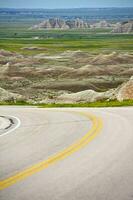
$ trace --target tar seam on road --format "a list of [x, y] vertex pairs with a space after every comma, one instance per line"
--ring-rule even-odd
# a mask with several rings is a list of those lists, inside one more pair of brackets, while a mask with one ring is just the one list
[[[19, 118], [13, 116], [7, 116], [11, 122], [12, 124], [14, 123], [13, 121], [12, 118], [15, 119], [17, 122], [16, 126], [14, 126], [13, 128], [0, 135], [0, 137], [2, 137], [16, 130], [17, 128], [19, 128], [20, 125], [21, 125], [21, 122]], [[13, 122], [13, 123], [12, 122]], [[1, 182], [0, 183], [1, 183]]]
[[47, 168], [51, 165], [67, 157], [80, 149], [92, 141], [100, 132], [103, 126], [103, 124], [102, 119], [91, 114], [80, 112], [74, 112], [72, 113], [76, 113], [86, 117], [92, 122], [92, 126], [88, 133], [86, 134], [79, 140], [75, 143], [69, 146], [69, 147], [62, 151], [50, 157], [46, 160], [36, 164], [10, 177], [0, 181], [0, 190], [2, 190], [32, 175], [38, 172]]

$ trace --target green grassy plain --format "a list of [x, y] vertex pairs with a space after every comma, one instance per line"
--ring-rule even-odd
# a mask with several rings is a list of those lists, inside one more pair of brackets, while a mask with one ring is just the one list
[[[101, 29], [96, 29], [92, 30], [88, 29], [78, 30], [31, 30], [28, 28], [32, 25], [31, 24], [22, 23], [14, 23], [10, 24], [6, 23], [0, 23], [0, 49], [4, 49], [6, 50], [13, 51], [29, 55], [44, 52], [44, 50], [36, 50], [32, 51], [26, 50], [22, 50], [23, 47], [32, 46], [45, 48], [45, 52], [51, 54], [52, 54], [68, 50], [79, 50], [86, 51], [94, 53], [99, 53], [107, 51], [133, 51], [133, 35], [131, 34], [111, 34], [111, 30], [109, 29], [105, 30]], [[39, 37], [39, 39], [35, 39], [35, 37]]]

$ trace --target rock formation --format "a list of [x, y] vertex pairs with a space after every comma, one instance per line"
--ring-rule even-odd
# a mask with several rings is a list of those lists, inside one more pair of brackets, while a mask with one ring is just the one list
[[[128, 52], [124, 52], [122, 53], [118, 52], [95, 54], [88, 52], [80, 51], [82, 50], [72, 51], [68, 50], [63, 52], [53, 54], [49, 54], [43, 51], [38, 54], [31, 56], [20, 55], [13, 52], [6, 51], [4, 50], [0, 50], [0, 72], [0, 87], [6, 89], [7, 87], [9, 91], [15, 94], [19, 94], [27, 100], [31, 99], [36, 102], [46, 99], [46, 102], [64, 102], [68, 101], [73, 102], [77, 102], [84, 101], [82, 102], [92, 101], [103, 100], [101, 99], [108, 100], [114, 98], [120, 100], [132, 98], [132, 83], [131, 79], [128, 84], [126, 83], [129, 79], [133, 74], [133, 54]], [[4, 100], [14, 96], [8, 96], [8, 91], [1, 89], [0, 97]], [[43, 47], [33, 46], [27, 46], [22, 48], [24, 52], [27, 48], [31, 50], [37, 49]], [[118, 89], [109, 90], [112, 88], [116, 88]], [[123, 83], [125, 83], [119, 87], [118, 86]], [[49, 96], [53, 98], [49, 99]]]
[[124, 22], [112, 23], [109, 22], [104, 20], [91, 24], [89, 22], [78, 18], [73, 20], [66, 20], [58, 18], [49, 18], [51, 19], [47, 19], [38, 24], [31, 27], [30, 29], [78, 29], [95, 28], [99, 28], [104, 29], [109, 28], [113, 29], [112, 32], [113, 33], [132, 33], [133, 31], [133, 20], [128, 21]]
[[75, 93], [68, 94], [64, 94], [59, 97], [58, 96], [57, 102], [60, 103], [73, 103], [88, 102], [93, 102], [101, 100], [104, 100], [111, 99], [113, 95], [114, 91], [115, 90], [111, 90], [106, 92], [97, 92], [93, 90], [87, 90], [83, 91]]
[[89, 28], [89, 23], [78, 18], [74, 20], [65, 20], [58, 18], [52, 18], [54, 19], [49, 19], [45, 20], [39, 24], [32, 27], [30, 28], [33, 29], [76, 29]]
[[3, 50], [5, 49], [0, 49], [0, 56], [4, 56], [2, 57], [8, 56], [12, 56], [16, 55], [16, 54], [9, 51]]
[[131, 99], [133, 99], [133, 75], [128, 82], [124, 83], [119, 87], [118, 88], [116, 91], [117, 91], [117, 95], [115, 96], [117, 96], [117, 100], [121, 101]]
[[120, 23], [117, 23], [112, 32], [115, 33], [132, 33], [133, 31], [133, 20], [131, 21], [124, 22]]
[[124, 64], [129, 63], [133, 63], [133, 57], [127, 54], [121, 54], [117, 52], [113, 52], [109, 54], [100, 54], [95, 57], [95, 58], [90, 61], [91, 64], [102, 65], [106, 65], [121, 64], [119, 63], [123, 64], [126, 63]]
[[9, 92], [6, 90], [2, 88], [0, 88], [0, 102], [7, 101], [12, 101], [21, 100], [22, 98], [22, 96], [21, 95]]
[[97, 23], [92, 24], [90, 27], [93, 28], [111, 28], [112, 26], [112, 24], [104, 20], [101, 21]]
[[60, 95], [57, 99], [57, 102], [60, 103], [72, 103], [89, 102], [95, 102], [101, 100], [115, 100], [115, 99], [119, 101], [128, 100], [133, 100], [133, 77], [131, 77], [129, 81], [125, 83], [124, 83], [117, 88], [115, 89], [111, 89], [105, 92], [97, 92], [93, 90], [87, 90], [75, 93], [67, 94]]

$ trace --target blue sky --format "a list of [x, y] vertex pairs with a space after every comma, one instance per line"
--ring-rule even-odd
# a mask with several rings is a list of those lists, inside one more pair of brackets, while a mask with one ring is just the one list
[[0, 8], [4, 7], [5, 8], [74, 8], [97, 7], [133, 7], [133, 0], [0, 0]]

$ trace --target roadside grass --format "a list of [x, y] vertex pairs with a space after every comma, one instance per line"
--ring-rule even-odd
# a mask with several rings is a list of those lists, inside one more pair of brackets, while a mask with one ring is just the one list
[[120, 107], [129, 106], [133, 106], [133, 100], [127, 100], [120, 102], [115, 100], [113, 101], [101, 101], [89, 103], [83, 103], [67, 104], [46, 104], [40, 105], [40, 107], [45, 108], [49, 108], [64, 107]]
[[33, 106], [33, 104], [31, 104], [25, 101], [0, 101], [0, 106], [11, 106], [9, 105], [14, 106]]
[[58, 104], [60, 103], [55, 104], [57, 103], [47, 104], [35, 104], [29, 103], [25, 101], [15, 101], [17, 102], [10, 101], [0, 102], [0, 106], [4, 105], [5, 106], [37, 106], [41, 108], [59, 108], [63, 107], [61, 108], [70, 107], [91, 107], [89, 108], [94, 107], [120, 107], [129, 106], [133, 106], [133, 100], [125, 100], [120, 102], [116, 100], [112, 100], [114, 101], [100, 101], [89, 103], [72, 103], [74, 104], [66, 103], [62, 103]]

